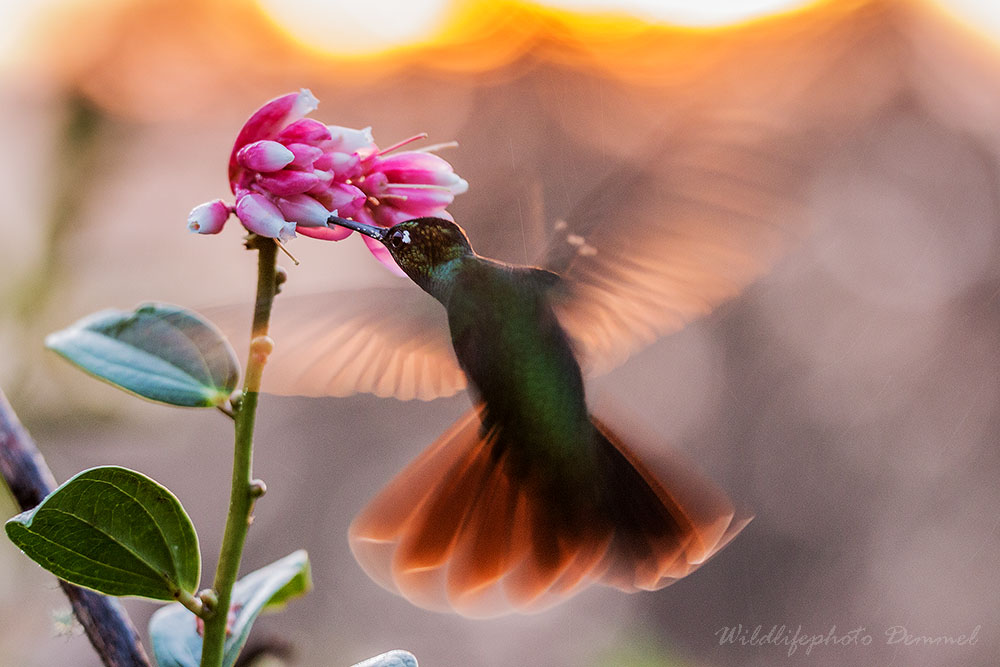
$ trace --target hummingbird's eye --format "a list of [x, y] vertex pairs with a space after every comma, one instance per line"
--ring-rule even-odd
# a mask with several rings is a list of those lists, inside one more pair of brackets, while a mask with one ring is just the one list
[[391, 248], [397, 250], [406, 244], [410, 244], [410, 236], [408, 230], [397, 230], [389, 237], [389, 244]]

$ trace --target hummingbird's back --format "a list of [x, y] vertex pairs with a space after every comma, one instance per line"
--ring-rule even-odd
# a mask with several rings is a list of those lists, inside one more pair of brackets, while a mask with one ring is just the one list
[[477, 257], [469, 262], [457, 277], [446, 307], [456, 356], [483, 408], [484, 426], [496, 432], [500, 445], [517, 447], [514, 456], [532, 456], [540, 464], [574, 468], [593, 467], [592, 441], [593, 431], [586, 407], [582, 375], [569, 342], [550, 305], [548, 292], [559, 282], [556, 274], [533, 268], [512, 266]]

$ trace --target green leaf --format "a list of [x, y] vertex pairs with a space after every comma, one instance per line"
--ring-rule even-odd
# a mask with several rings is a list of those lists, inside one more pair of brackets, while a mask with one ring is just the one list
[[142, 305], [131, 312], [109, 309], [85, 317], [66, 329], [49, 335], [45, 345], [94, 376], [127, 391], [151, 400], [186, 407], [214, 407], [225, 402], [238, 385], [239, 365], [233, 349], [215, 326], [194, 312], [170, 304], [151, 303]]
[[176, 497], [167, 489], [148, 477], [126, 468], [107, 466], [83, 471], [57, 488], [36, 507], [7, 521], [5, 527], [8, 537], [29, 557], [60, 578], [77, 585], [115, 596], [135, 596], [172, 601], [179, 591], [195, 592], [199, 582], [200, 562], [198, 539], [191, 521]]
[[[280, 608], [293, 598], [303, 595], [311, 589], [310, 567], [307, 552], [299, 550], [265, 567], [248, 574], [236, 583], [233, 590], [231, 607], [235, 612], [230, 623], [224, 651], [223, 667], [232, 667], [245, 644], [254, 621], [262, 611]], [[157, 610], [150, 619], [149, 630], [155, 658], [160, 667], [196, 667], [200, 664], [202, 636], [197, 632], [196, 617], [187, 609], [177, 602]]]

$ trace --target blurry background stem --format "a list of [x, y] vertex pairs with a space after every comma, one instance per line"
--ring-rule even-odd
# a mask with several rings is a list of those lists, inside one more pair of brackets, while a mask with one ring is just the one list
[[[60, 585], [70, 601], [74, 613], [104, 664], [110, 667], [149, 667], [150, 663], [133, 624], [118, 600], [59, 580]], [[56, 487], [55, 479], [33, 441], [14, 413], [4, 394], [0, 389], [0, 472], [20, 508], [25, 511], [32, 509]]]
[[[22, 277], [7, 284], [8, 290], [0, 293], [2, 301], [12, 306], [17, 320], [24, 325], [24, 339], [34, 341], [40, 338], [36, 329], [48, 307], [64, 273], [63, 260], [63, 248], [77, 238], [73, 232], [82, 224], [80, 212], [85, 205], [98, 171], [95, 167], [108, 123], [106, 115], [90, 101], [78, 93], [69, 93], [65, 101], [65, 119], [56, 145], [58, 154], [53, 161], [51, 203], [39, 258], [32, 270]], [[21, 355], [22, 361], [13, 374], [13, 379], [8, 387], [12, 395], [20, 396], [29, 382], [36, 359], [30, 355]]]
[[277, 290], [276, 271], [276, 243], [271, 239], [252, 235], [246, 247], [258, 250], [258, 278], [250, 347], [245, 373], [244, 387], [236, 415], [234, 457], [230, 503], [225, 530], [213, 587], [217, 594], [218, 604], [214, 615], [206, 620], [201, 663], [202, 667], [219, 667], [222, 663], [232, 589], [238, 575], [241, 556], [252, 513], [254, 500], [259, 493], [252, 484], [252, 454], [253, 432], [262, 370], [267, 358], [270, 342], [267, 336], [272, 303]]

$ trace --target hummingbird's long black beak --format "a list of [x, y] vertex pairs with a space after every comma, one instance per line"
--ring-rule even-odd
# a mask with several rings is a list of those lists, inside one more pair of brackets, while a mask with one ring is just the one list
[[360, 233], [384, 243], [386, 237], [387, 229], [361, 223], [336, 216], [330, 216], [327, 221], [328, 225], [338, 225]]

